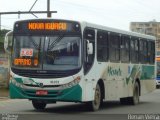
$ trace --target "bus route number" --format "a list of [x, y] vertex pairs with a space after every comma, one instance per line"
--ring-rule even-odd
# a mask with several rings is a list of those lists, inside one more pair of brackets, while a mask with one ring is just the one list
[[33, 49], [23, 48], [22, 48], [20, 52], [20, 56], [27, 56], [32, 57], [33, 55]]

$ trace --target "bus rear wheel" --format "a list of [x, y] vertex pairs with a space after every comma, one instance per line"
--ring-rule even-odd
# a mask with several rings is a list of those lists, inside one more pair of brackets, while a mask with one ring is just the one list
[[139, 90], [140, 90], [138, 82], [135, 82], [134, 88], [133, 91], [133, 97], [131, 97], [130, 96], [129, 101], [131, 105], [135, 105], [139, 103], [139, 95], [140, 97]]
[[41, 110], [45, 109], [46, 105], [46, 103], [40, 101], [34, 100], [32, 100], [32, 104], [35, 109], [37, 110]]
[[98, 85], [97, 83], [96, 87], [94, 99], [93, 101], [88, 102], [88, 106], [91, 111], [95, 111], [99, 109], [101, 102], [102, 98], [101, 100], [101, 91], [99, 83]]

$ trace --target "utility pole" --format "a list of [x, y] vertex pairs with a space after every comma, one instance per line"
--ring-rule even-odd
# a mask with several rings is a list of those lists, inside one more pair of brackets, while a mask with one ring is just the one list
[[1, 13], [0, 15], [0, 32], [1, 30]]
[[50, 0], [47, 0], [47, 17], [50, 18], [51, 17], [50, 6]]

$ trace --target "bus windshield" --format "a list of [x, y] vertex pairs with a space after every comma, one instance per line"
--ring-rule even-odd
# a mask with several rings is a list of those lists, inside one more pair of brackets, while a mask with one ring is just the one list
[[77, 35], [77, 36], [54, 35], [52, 36], [21, 36], [17, 35], [15, 36], [14, 37], [13, 47], [12, 58], [12, 67], [20, 69], [24, 69], [29, 70], [27, 69], [36, 70], [51, 70], [58, 71], [79, 69], [81, 66], [81, 37]]

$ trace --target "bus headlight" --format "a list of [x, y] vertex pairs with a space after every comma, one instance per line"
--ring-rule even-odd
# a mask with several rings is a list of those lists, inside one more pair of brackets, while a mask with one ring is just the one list
[[78, 77], [77, 77], [72, 81], [66, 84], [62, 85], [62, 88], [69, 88], [76, 85], [80, 82], [81, 78], [79, 75]]
[[12, 84], [13, 84], [18, 87], [23, 88], [23, 84], [22, 84], [18, 82], [12, 77], [10, 80]]
[[25, 84], [30, 85], [36, 85], [34, 81], [32, 79], [24, 78], [23, 80], [23, 84], [24, 84], [27, 85]]

